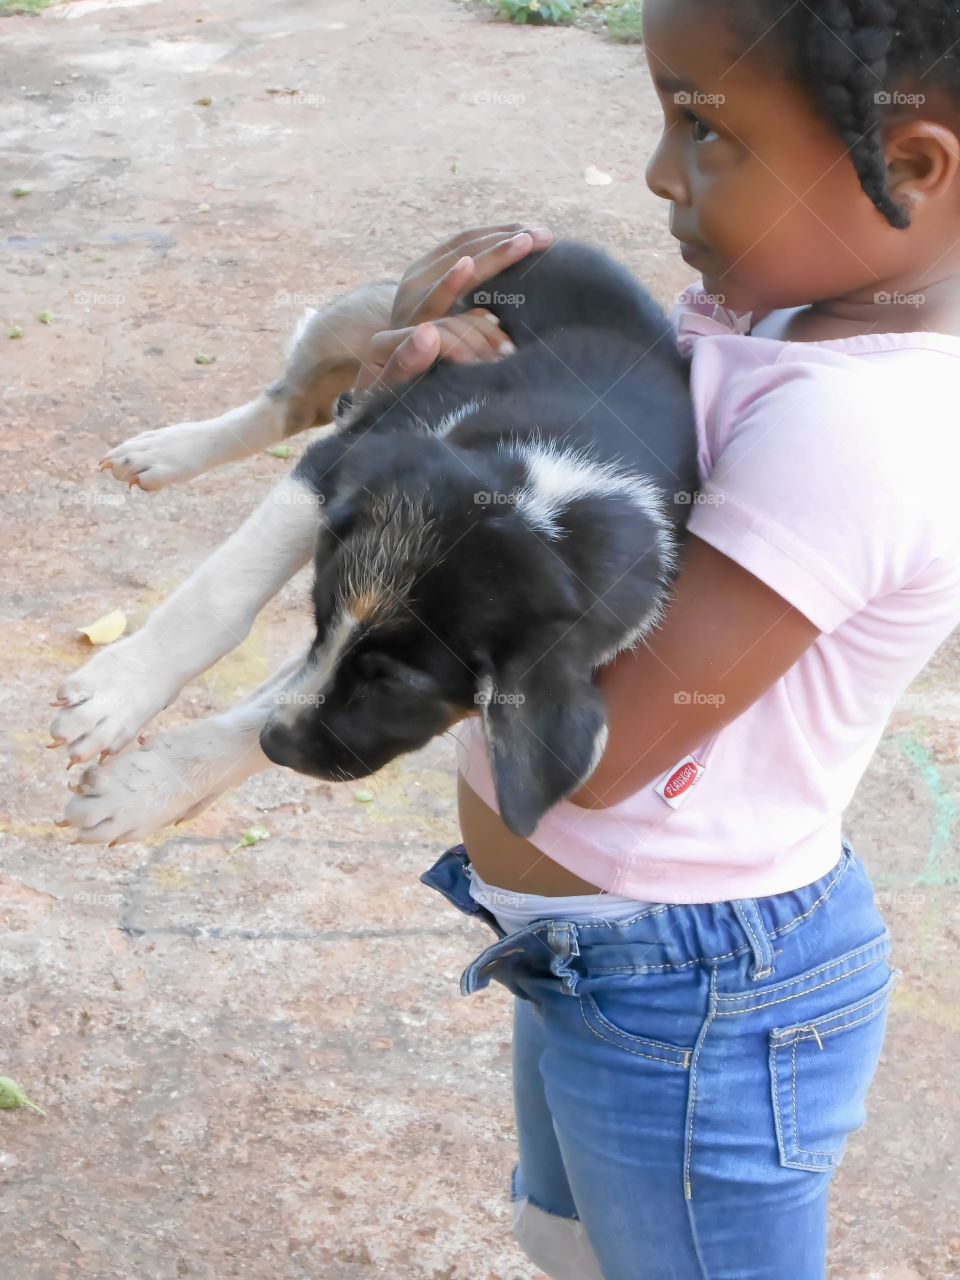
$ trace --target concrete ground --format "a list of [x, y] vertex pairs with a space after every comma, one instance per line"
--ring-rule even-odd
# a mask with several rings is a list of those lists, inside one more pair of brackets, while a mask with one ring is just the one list
[[[72, 847], [54, 825], [64, 797], [63, 759], [44, 750], [49, 699], [63, 673], [88, 656], [74, 629], [119, 606], [137, 623], [251, 508], [285, 465], [265, 455], [155, 496], [126, 491], [94, 469], [103, 449], [144, 428], [213, 414], [246, 398], [279, 371], [284, 338], [302, 307], [372, 277], [392, 273], [456, 227], [521, 216], [609, 246], [667, 301], [688, 280], [642, 172], [658, 127], [655, 100], [637, 47], [613, 47], [585, 30], [514, 28], [446, 0], [82, 1], [35, 18], [0, 18], [3, 262], [0, 340], [4, 543], [10, 555], [3, 615], [0, 1073], [16, 1077], [47, 1114], [0, 1112], [2, 1275], [13, 1280], [228, 1280], [535, 1280], [509, 1236], [506, 1188], [512, 1157], [508, 996], [499, 988], [462, 1000], [457, 975], [490, 938], [418, 883], [417, 875], [457, 837], [452, 752], [442, 741], [376, 779], [373, 801], [278, 770], [252, 780], [183, 830], [117, 849]], [[948, 644], [899, 707], [848, 817], [848, 833], [874, 873], [903, 973], [866, 1129], [853, 1138], [835, 1183], [830, 1280], [932, 1280], [960, 1274], [960, 1130], [955, 1077], [960, 1048], [957, 641]], [[161, 721], [204, 716], [259, 679], [306, 627], [302, 578], [266, 609], [247, 643], [192, 686]], [[272, 834], [253, 848], [232, 848], [254, 823]], [[613, 176], [606, 187], [584, 183], [588, 164]]]

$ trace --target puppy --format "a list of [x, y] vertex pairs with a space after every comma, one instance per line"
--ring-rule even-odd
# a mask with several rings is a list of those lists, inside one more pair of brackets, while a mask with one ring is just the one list
[[[475, 365], [439, 364], [406, 386], [360, 405], [336, 434], [318, 441], [254, 516], [134, 636], [105, 651], [63, 686], [53, 732], [79, 760], [118, 750], [185, 682], [242, 639], [260, 607], [312, 554], [317, 637], [289, 679], [275, 678], [232, 714], [186, 727], [195, 740], [156, 750], [150, 769], [154, 825], [197, 811], [218, 793], [271, 761], [322, 778], [364, 777], [470, 714], [481, 713], [501, 812], [511, 830], [528, 836], [546, 811], [590, 776], [607, 736], [602, 700], [591, 682], [594, 668], [643, 638], [663, 607], [688, 506], [672, 503], [672, 493], [696, 487], [695, 434], [685, 372], [665, 316], [626, 271], [595, 248], [563, 242], [523, 260], [462, 300], [462, 306], [493, 310], [518, 352], [504, 361]], [[145, 821], [135, 752], [85, 772], [66, 816], [84, 840], [139, 838]], [[173, 781], [158, 798], [157, 772]]]

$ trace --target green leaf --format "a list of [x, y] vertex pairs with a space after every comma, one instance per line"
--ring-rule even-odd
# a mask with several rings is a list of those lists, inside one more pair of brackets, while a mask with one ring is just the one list
[[7, 335], [8, 339], [16, 339], [22, 337], [22, 328], [18, 325], [13, 325], [8, 328]]
[[45, 325], [49, 325], [54, 318], [52, 311], [48, 310], [43, 310], [38, 314], [37, 318], [39, 322]]
[[237, 844], [228, 851], [233, 852], [239, 848], [252, 846], [261, 841], [270, 837], [270, 832], [266, 829], [262, 827], [251, 827], [242, 832], [240, 839]]
[[10, 1078], [3, 1076], [0, 1080], [0, 1109], [9, 1109], [23, 1107], [27, 1107], [45, 1116], [47, 1113], [30, 1101], [19, 1084]]
[[354, 799], [359, 802], [364, 803], [372, 801], [375, 797], [372, 791], [366, 789], [362, 789], [354, 792]]
[[283, 445], [279, 445], [270, 448], [265, 451], [270, 456], [283, 460], [287, 460], [292, 456], [293, 450], [290, 446]]
[[202, 352], [196, 352], [194, 359], [196, 364], [201, 365], [206, 365], [214, 362], [215, 358]]
[[12, 189], [12, 195], [16, 198], [22, 198], [31, 194], [31, 189], [25, 187], [17, 186]]

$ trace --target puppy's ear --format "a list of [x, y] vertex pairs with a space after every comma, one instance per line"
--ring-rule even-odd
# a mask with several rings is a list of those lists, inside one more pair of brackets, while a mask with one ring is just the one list
[[606, 743], [607, 727], [603, 698], [591, 681], [591, 666], [564, 649], [562, 641], [552, 647], [540, 645], [541, 658], [528, 653], [512, 657], [496, 672], [483, 662], [479, 694], [488, 755], [495, 784], [498, 806], [505, 824], [516, 836], [530, 836], [546, 812], [571, 792], [593, 772]]

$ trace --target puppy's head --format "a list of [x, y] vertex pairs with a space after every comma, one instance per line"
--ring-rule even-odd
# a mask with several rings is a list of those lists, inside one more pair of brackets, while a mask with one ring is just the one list
[[[589, 775], [602, 751], [606, 730], [603, 702], [591, 680], [594, 667], [622, 631], [622, 597], [600, 602], [542, 527], [543, 509], [522, 500], [530, 466], [520, 457], [500, 456], [498, 474], [477, 475], [490, 459], [426, 436], [402, 446], [420, 452], [413, 471], [395, 456], [392, 466], [329, 502], [319, 542], [313, 595], [317, 634], [304, 667], [277, 696], [277, 708], [261, 732], [261, 746], [270, 760], [314, 776], [342, 780], [367, 776], [402, 753], [415, 750], [468, 714], [481, 714], [501, 813], [510, 830], [528, 836], [545, 812]], [[642, 562], [634, 535], [630, 561]]]

